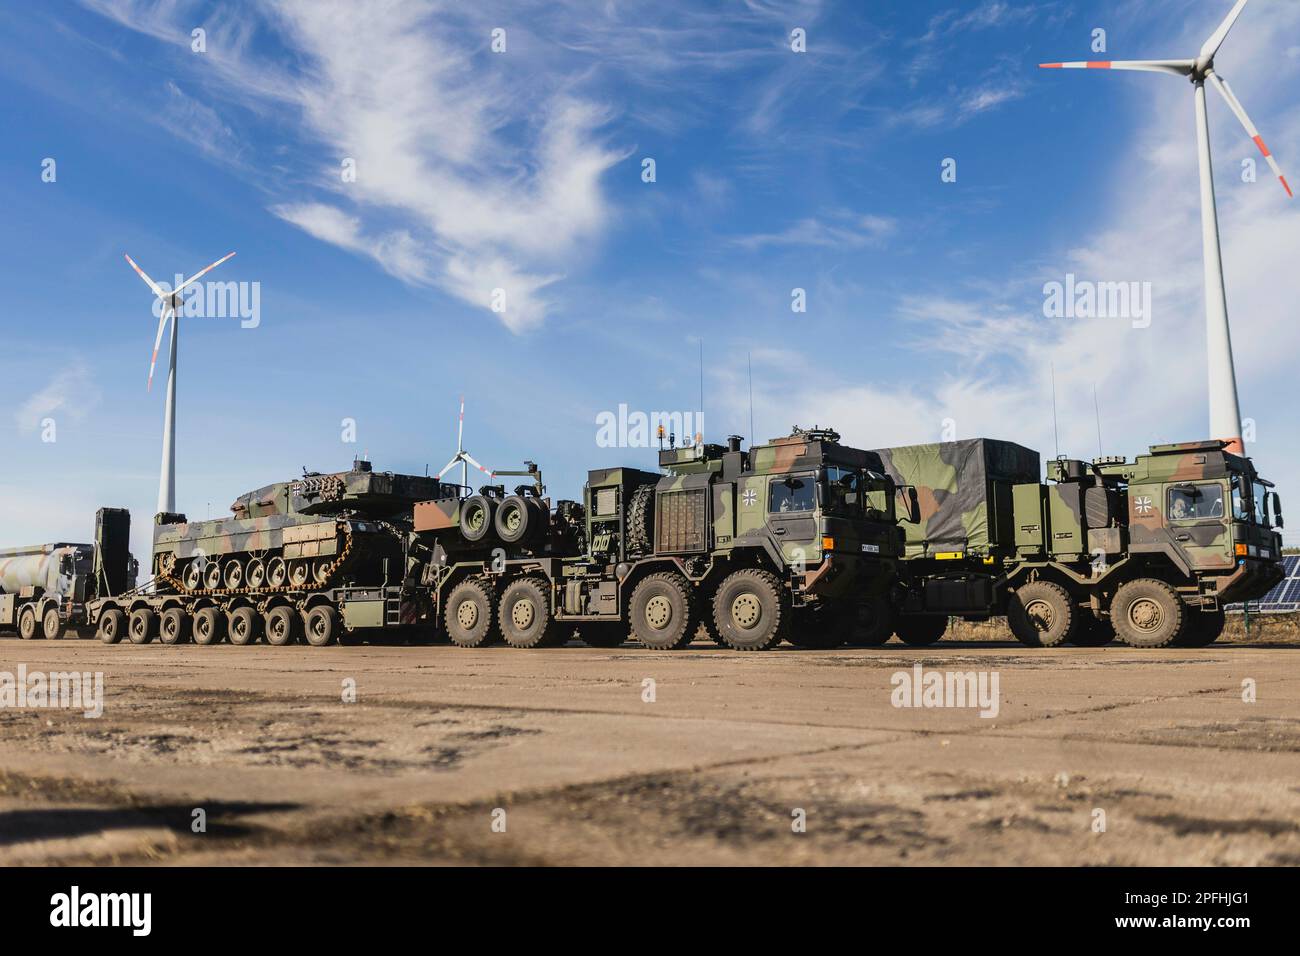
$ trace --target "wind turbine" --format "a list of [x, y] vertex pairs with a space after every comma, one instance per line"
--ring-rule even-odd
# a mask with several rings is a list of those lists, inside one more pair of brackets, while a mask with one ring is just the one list
[[1189, 78], [1194, 88], [1200, 177], [1209, 380], [1211, 436], [1227, 441], [1229, 451], [1242, 455], [1241, 423], [1228, 317], [1215, 196], [1205, 88], [1207, 80], [1220, 93], [1278, 177], [1288, 196], [1294, 198], [1292, 189], [1244, 108], [1214, 67], [1215, 56], [1249, 0], [1239, 0], [1193, 59], [1061, 62], [1040, 64], [1041, 68], [1129, 70], [1166, 73]]
[[208, 272], [236, 254], [232, 252], [203, 269], [168, 292], [156, 283], [125, 253], [126, 260], [160, 300], [162, 305], [150, 366], [148, 384], [150, 390], [163, 334], [169, 314], [172, 319], [170, 339], [170, 353], [163, 437], [162, 459], [157, 511], [171, 513], [175, 511], [175, 409], [178, 337], [177, 318], [183, 290]]
[[439, 480], [459, 462], [462, 467], [462, 486], [468, 488], [468, 468], [471, 464], [490, 478], [495, 478], [495, 473], [485, 468], [464, 450], [463, 442], [464, 398], [462, 394], [460, 401], [460, 409], [458, 423], [458, 449], [456, 454], [436, 476]]

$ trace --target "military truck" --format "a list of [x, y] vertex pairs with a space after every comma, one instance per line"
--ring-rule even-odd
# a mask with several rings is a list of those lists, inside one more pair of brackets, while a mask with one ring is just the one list
[[884, 468], [894, 480], [916, 486], [921, 521], [909, 527], [899, 578], [888, 603], [877, 610], [907, 624], [913, 644], [939, 640], [951, 616], [977, 620], [1004, 614], [1014, 635], [1028, 646], [1101, 645], [1117, 637], [1133, 647], [1203, 646], [1213, 642], [1224, 628], [1224, 605], [1262, 596], [1281, 579], [1281, 501], [1270, 483], [1259, 477], [1250, 459], [1229, 453], [1225, 442], [1205, 441], [1155, 446], [1131, 463], [1123, 458], [1100, 458], [1090, 462], [1062, 457], [1048, 462], [1046, 483], [1041, 481], [1039, 453], [1009, 442], [975, 439], [879, 450]]
[[16, 629], [22, 639], [62, 637], [66, 630], [88, 625], [87, 608], [90, 601], [134, 588], [138, 565], [129, 551], [130, 515], [125, 509], [104, 508], [97, 511], [94, 543], [53, 543], [0, 550], [0, 629]]
[[333, 473], [305, 472], [300, 479], [269, 485], [236, 498], [231, 517], [191, 523], [183, 514], [160, 513], [155, 519], [152, 580], [148, 586], [91, 602], [88, 615], [104, 643], [116, 643], [126, 636], [134, 643], [217, 643], [228, 635], [231, 644], [250, 644], [264, 634], [267, 644], [292, 644], [301, 638], [320, 646], [335, 643], [345, 630], [421, 625], [423, 594], [408, 585], [409, 538], [414, 503], [443, 494], [436, 478], [374, 471], [369, 461], [357, 459], [349, 471]]
[[[864, 601], [886, 592], [904, 541], [896, 520], [895, 488], [876, 455], [840, 444], [840, 436], [831, 429], [799, 430], [744, 452], [736, 435], [727, 443], [660, 448], [659, 474], [629, 467], [590, 470], [581, 501], [560, 501], [552, 513], [548, 499], [516, 493], [513, 502], [490, 490], [474, 498], [424, 503], [415, 508], [415, 536], [434, 557], [427, 565], [427, 578], [447, 634], [458, 645], [477, 648], [500, 637], [515, 647], [538, 647], [564, 642], [575, 630], [593, 646], [615, 646], [631, 635], [651, 649], [672, 650], [688, 646], [702, 623], [714, 641], [737, 650], [766, 650], [786, 638], [805, 647], [844, 644], [861, 625]], [[509, 517], [536, 508], [532, 544], [517, 539]]]

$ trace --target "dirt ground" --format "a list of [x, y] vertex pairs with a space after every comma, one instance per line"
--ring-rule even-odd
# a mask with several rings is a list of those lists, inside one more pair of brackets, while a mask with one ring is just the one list
[[[97, 719], [58, 709], [0, 709], [0, 863], [343, 864], [1300, 864], [1300, 643], [1293, 620], [1267, 622], [1247, 639], [1236, 624], [1223, 643], [1202, 650], [1024, 649], [997, 624], [963, 627], [937, 646], [737, 654], [700, 643], [681, 653], [650, 652], [630, 643], [613, 650], [364, 646], [328, 648], [104, 646], [93, 640], [0, 641], [0, 671], [103, 672], [105, 712]], [[895, 707], [895, 683], [915, 667], [998, 679], [997, 716], [981, 717], [977, 707]], [[194, 832], [197, 809], [206, 820], [205, 832]]]

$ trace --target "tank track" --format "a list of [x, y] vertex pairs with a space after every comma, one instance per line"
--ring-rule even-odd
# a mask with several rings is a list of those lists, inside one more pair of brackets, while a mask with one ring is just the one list
[[305, 586], [297, 586], [287, 582], [277, 586], [264, 585], [260, 587], [217, 588], [213, 589], [204, 588], [190, 589], [175, 575], [175, 555], [167, 555], [169, 567], [160, 568], [158, 577], [180, 594], [190, 597], [256, 595], [323, 590], [329, 587], [349, 555], [353, 542], [350, 524], [343, 522], [344, 545], [339, 554], [331, 564], [322, 580], [312, 580]]

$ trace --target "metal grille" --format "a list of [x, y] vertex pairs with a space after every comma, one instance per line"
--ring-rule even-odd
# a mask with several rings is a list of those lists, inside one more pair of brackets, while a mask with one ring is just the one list
[[656, 552], [664, 554], [703, 551], [706, 547], [707, 518], [706, 509], [706, 490], [702, 488], [667, 492], [659, 495], [656, 511]]
[[613, 488], [597, 489], [595, 500], [595, 512], [596, 516], [605, 517], [615, 514], [617, 499], [617, 489]]

